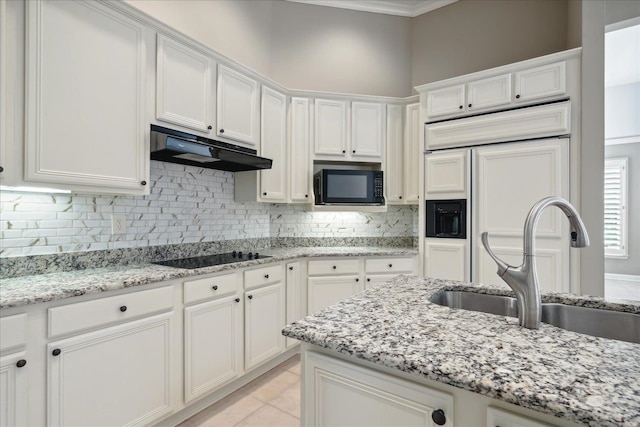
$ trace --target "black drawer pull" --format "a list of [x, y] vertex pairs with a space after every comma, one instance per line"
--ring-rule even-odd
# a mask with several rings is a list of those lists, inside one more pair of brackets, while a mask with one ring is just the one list
[[388, 267], [391, 268], [394, 266], [392, 264], [388, 264]]
[[270, 275], [269, 277], [269, 274], [265, 274], [264, 277], [265, 279], [269, 279]]
[[212, 126], [210, 125], [206, 128], [209, 130], [213, 129], [212, 128]]
[[240, 298], [235, 298], [235, 302], [238, 303], [240, 302]]
[[56, 348], [56, 349], [53, 350], [52, 353], [53, 356], [57, 356], [61, 354], [61, 350]]
[[294, 268], [293, 266], [290, 266], [289, 269], [290, 270], [292, 271]]
[[248, 295], [248, 299], [251, 299], [249, 300], [253, 299], [253, 296], [252, 295]]
[[219, 286], [215, 285], [211, 287], [213, 288], [212, 289], [215, 291], [219, 288], [217, 287]]
[[432, 418], [433, 422], [437, 425], [443, 425], [446, 423], [446, 419], [444, 411], [441, 409], [437, 409], [432, 412]]
[[220, 133], [224, 133], [224, 129], [220, 129], [219, 133], [220, 131]]
[[126, 312], [127, 310], [127, 306], [120, 306], [119, 310], [122, 312]]
[[27, 363], [28, 362], [24, 359], [22, 359], [20, 360], [16, 363], [16, 365], [19, 369], [20, 368], [24, 367]]
[[367, 278], [367, 282], [370, 282], [372, 280], [369, 278]]
[[335, 266], [331, 267], [335, 270], [336, 268], [337, 270], [337, 266], [333, 265]]

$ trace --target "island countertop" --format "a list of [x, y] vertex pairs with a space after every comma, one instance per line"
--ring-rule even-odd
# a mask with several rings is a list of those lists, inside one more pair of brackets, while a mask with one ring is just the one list
[[[407, 276], [401, 276], [388, 283], [363, 292], [284, 328], [284, 335], [345, 355], [460, 388], [574, 422], [595, 426], [640, 426], [640, 345], [571, 332], [543, 323], [539, 331], [519, 327], [517, 319], [472, 311], [448, 308], [429, 301], [436, 293], [447, 290], [463, 290], [500, 295], [511, 295], [509, 288]], [[612, 309], [640, 314], [640, 304], [610, 304], [599, 298], [550, 293], [543, 295], [543, 301]]]

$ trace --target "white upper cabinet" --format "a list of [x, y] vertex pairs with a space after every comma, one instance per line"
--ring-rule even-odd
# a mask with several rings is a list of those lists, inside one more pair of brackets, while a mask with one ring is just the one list
[[443, 115], [453, 114], [464, 111], [465, 97], [465, 85], [458, 85], [450, 87], [429, 91], [427, 97], [427, 113], [429, 117]]
[[230, 139], [250, 147], [258, 147], [260, 128], [259, 118], [260, 112], [259, 99], [260, 95], [258, 82], [240, 73], [222, 65], [218, 65], [217, 115], [217, 136]]
[[294, 202], [310, 203], [311, 164], [310, 151], [310, 123], [309, 102], [309, 98], [300, 98], [294, 97], [291, 101], [291, 128], [290, 151], [290, 177], [289, 181], [290, 189], [290, 202]]
[[286, 201], [287, 196], [286, 187], [286, 181], [288, 168], [286, 152], [287, 132], [286, 120], [287, 116], [287, 96], [263, 85], [262, 89], [261, 116], [261, 155], [273, 160], [272, 168], [260, 171], [260, 198], [266, 201]]
[[317, 155], [338, 158], [344, 157], [347, 151], [347, 138], [348, 134], [347, 129], [348, 122], [347, 117], [347, 102], [343, 101], [320, 99], [315, 99], [315, 154]]
[[467, 86], [467, 103], [466, 107], [468, 111], [478, 110], [491, 107], [495, 107], [511, 103], [511, 73], [471, 82]]
[[404, 120], [404, 106], [400, 105], [387, 105], [386, 153], [385, 172], [384, 178], [386, 186], [386, 200], [387, 204], [400, 204], [404, 203], [403, 194], [404, 187], [403, 182], [404, 144], [403, 136]]
[[114, 10], [106, 4], [95, 2], [25, 1], [27, 11], [26, 54], [25, 180], [51, 184], [75, 190], [103, 193], [149, 194], [149, 152], [145, 137], [148, 131], [148, 118], [145, 112], [147, 89], [147, 61], [153, 62], [153, 33], [138, 22]]
[[515, 73], [515, 102], [521, 102], [564, 94], [566, 91], [566, 72], [565, 61], [557, 63], [546, 65]]
[[384, 139], [385, 119], [385, 105], [377, 103], [352, 102], [351, 107], [351, 134], [350, 155], [352, 159], [373, 160], [381, 161]]
[[205, 133], [210, 133], [214, 124], [214, 114], [213, 110], [215, 85], [215, 63], [208, 57], [180, 43], [158, 33], [157, 41], [156, 119], [179, 125]]
[[404, 148], [404, 191], [406, 203], [416, 204], [419, 199], [419, 182], [420, 178], [419, 163], [419, 158], [423, 155], [420, 151], [420, 133], [423, 128], [420, 123], [420, 112], [419, 103], [406, 105], [406, 110]]

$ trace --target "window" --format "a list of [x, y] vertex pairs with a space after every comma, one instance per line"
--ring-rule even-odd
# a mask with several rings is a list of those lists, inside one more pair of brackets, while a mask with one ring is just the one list
[[628, 230], [626, 205], [627, 201], [627, 168], [628, 158], [612, 158], [605, 159], [604, 178], [604, 235], [605, 257], [616, 258], [628, 258], [627, 241], [627, 232]]

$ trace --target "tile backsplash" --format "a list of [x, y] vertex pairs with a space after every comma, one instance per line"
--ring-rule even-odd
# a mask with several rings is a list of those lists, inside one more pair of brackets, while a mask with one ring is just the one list
[[[286, 237], [411, 237], [417, 235], [417, 206], [390, 206], [387, 213], [310, 212], [302, 205], [239, 203], [234, 202], [234, 173], [161, 162], [151, 161], [151, 194], [147, 196], [125, 196], [23, 193], [4, 191], [0, 193], [0, 228], [1, 234], [0, 257], [8, 257], [190, 243], [260, 238]], [[126, 234], [115, 235], [111, 234], [111, 218], [112, 214], [123, 214], [126, 219]]]

